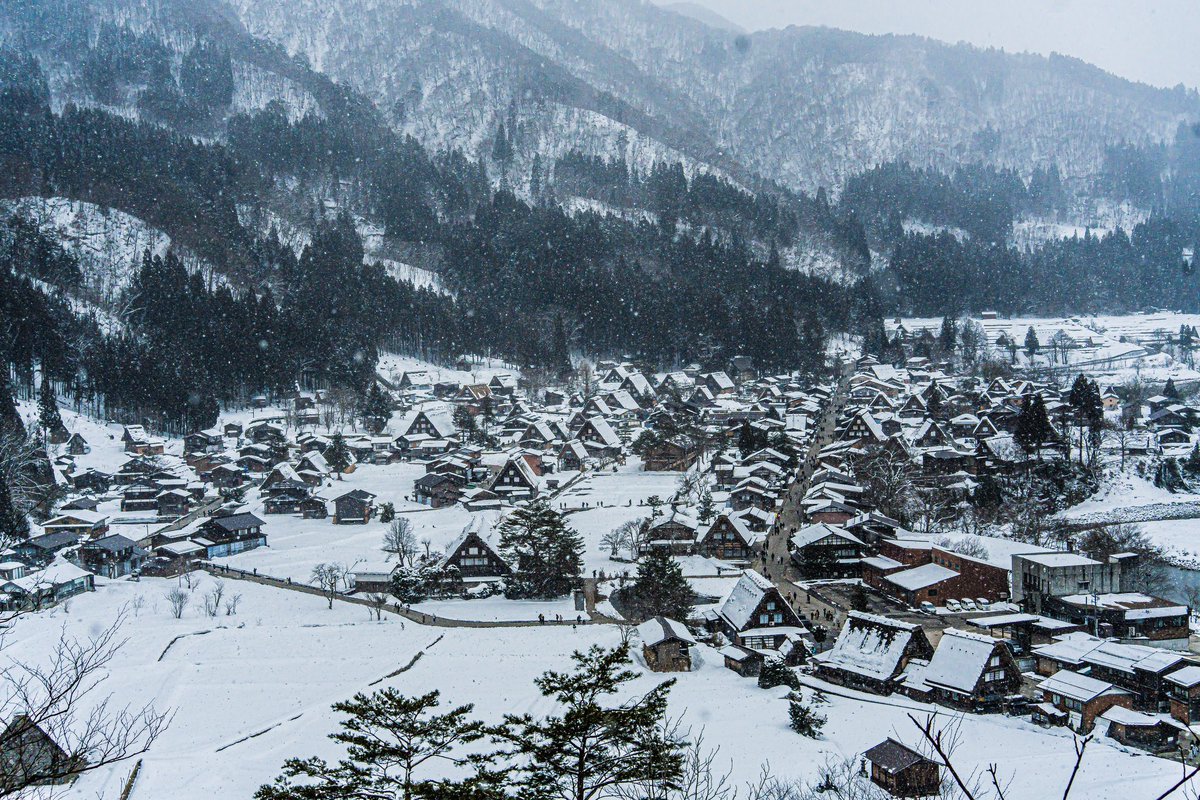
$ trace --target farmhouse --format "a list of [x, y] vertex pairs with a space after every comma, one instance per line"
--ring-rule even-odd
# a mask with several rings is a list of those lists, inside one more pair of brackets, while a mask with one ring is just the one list
[[643, 653], [647, 666], [654, 672], [686, 672], [691, 670], [691, 661], [690, 648], [696, 645], [696, 641], [682, 623], [659, 616], [646, 621], [636, 628], [643, 645]]
[[754, 570], [746, 570], [717, 612], [717, 624], [736, 644], [753, 649], [779, 649], [788, 636], [800, 636], [807, 632], [795, 612], [784, 599], [772, 582]]
[[899, 687], [904, 671], [913, 659], [930, 660], [934, 651], [922, 628], [917, 625], [857, 611], [851, 611], [832, 649], [816, 655], [813, 659], [819, 676], [832, 682], [880, 694], [890, 694]]

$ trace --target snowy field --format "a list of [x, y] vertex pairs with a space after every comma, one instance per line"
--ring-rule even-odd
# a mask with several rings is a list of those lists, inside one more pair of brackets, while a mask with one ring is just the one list
[[[1172, 377], [1177, 382], [1200, 382], [1200, 372], [1163, 353], [1150, 352], [1170, 334], [1177, 334], [1181, 325], [1200, 326], [1200, 314], [1182, 314], [1169, 311], [1144, 314], [1084, 316], [1066, 318], [1024, 317], [980, 320], [993, 356], [1009, 359], [1008, 350], [996, 346], [997, 338], [1003, 333], [1020, 347], [1016, 355], [1019, 366], [1030, 366], [1023, 347], [1028, 328], [1033, 327], [1041, 346], [1041, 351], [1034, 359], [1034, 366], [1061, 370], [1070, 374], [1083, 370], [1104, 384], [1120, 383], [1136, 375], [1147, 381], [1163, 381]], [[1050, 341], [1061, 330], [1074, 341], [1065, 364], [1051, 357]], [[900, 321], [910, 333], [927, 329], [936, 336], [940, 330], [942, 318], [906, 318]], [[884, 323], [889, 333], [894, 332], [898, 321], [893, 319]]]
[[[122, 633], [129, 638], [103, 688], [117, 704], [142, 704], [148, 697], [175, 716], [169, 729], [147, 755], [132, 800], [169, 797], [178, 800], [249, 797], [258, 786], [276, 776], [285, 757], [315, 755], [337, 758], [337, 746], [326, 738], [338, 720], [328, 706], [355, 693], [391, 686], [411, 695], [439, 688], [445, 703], [475, 703], [478, 717], [496, 723], [504, 713], [548, 714], [554, 710], [532, 684], [543, 670], [567, 668], [570, 652], [597, 643], [613, 646], [620, 636], [616, 628], [599, 626], [480, 629], [434, 629], [394, 620], [370, 621], [364, 608], [337, 603], [331, 612], [320, 598], [230, 581], [228, 586], [244, 595], [237, 616], [209, 619], [193, 606], [178, 621], [169, 616], [163, 596], [176, 582], [148, 578], [139, 583], [105, 583], [96, 593], [73, 599], [68, 607], [20, 621], [2, 658], [42, 659], [61, 634], [83, 638], [107, 625], [139, 596], [143, 607], [127, 619]], [[829, 720], [821, 740], [802, 739], [788, 729], [784, 688], [765, 691], [723, 667], [718, 653], [700, 646], [694, 673], [681, 675], [671, 695], [670, 712], [720, 751], [718, 764], [730, 764], [735, 782], [752, 781], [765, 761], [780, 778], [812, 778], [827, 759], [852, 758], [890, 734], [915, 745], [915, 730], [906, 715], [930, 709], [902, 698], [831, 698], [821, 711]], [[994, 760], [1013, 781], [1011, 796], [1039, 797], [1065, 783], [1072, 762], [1071, 737], [1060, 730], [1044, 730], [1014, 718], [952, 715], [942, 710], [946, 722], [959, 724], [962, 744], [956, 755], [962, 767], [978, 770]], [[1171, 783], [1178, 770], [1172, 763], [1128, 752], [1106, 739], [1095, 740], [1078, 780], [1077, 796], [1101, 799], [1152, 796]], [[73, 798], [116, 797], [132, 765], [126, 764], [85, 777], [66, 794]], [[640, 674], [631, 691], [642, 692], [664, 679], [637, 666]], [[386, 679], [421, 651], [425, 653], [408, 672]], [[211, 589], [213, 578], [203, 577], [196, 593]]]

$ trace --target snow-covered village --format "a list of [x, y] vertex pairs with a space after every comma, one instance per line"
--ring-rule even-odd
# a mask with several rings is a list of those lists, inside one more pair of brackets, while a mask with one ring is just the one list
[[1200, 21], [1187, 2], [958, 1], [801, 3], [737, 0], [20, 0], [0, 6], [0, 800], [1044, 800], [1180, 800], [1200, 797], [1200, 94]]

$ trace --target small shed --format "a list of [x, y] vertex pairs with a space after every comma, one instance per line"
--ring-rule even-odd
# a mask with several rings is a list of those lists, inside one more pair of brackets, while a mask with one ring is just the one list
[[333, 500], [335, 510], [333, 522], [337, 524], [348, 524], [352, 523], [365, 524], [370, 520], [374, 510], [373, 502], [375, 495], [360, 489], [354, 489], [338, 497]]
[[642, 643], [644, 657], [649, 668], [657, 672], [687, 672], [691, 670], [690, 648], [697, 643], [683, 623], [660, 616], [657, 616], [639, 625], [637, 631]]
[[730, 645], [718, 650], [723, 658], [725, 667], [744, 677], [757, 677], [761, 669], [763, 657], [760, 653], [737, 645]]
[[863, 756], [870, 764], [870, 777], [872, 781], [896, 797], [916, 797], [935, 796], [939, 794], [941, 784], [940, 765], [916, 751], [890, 738], [866, 751]]
[[85, 764], [80, 759], [71, 756], [40, 727], [25, 714], [17, 714], [0, 735], [0, 795], [6, 796], [27, 786], [43, 786], [70, 783]]

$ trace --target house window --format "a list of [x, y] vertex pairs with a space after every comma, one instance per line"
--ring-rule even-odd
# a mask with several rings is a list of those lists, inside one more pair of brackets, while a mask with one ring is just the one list
[[997, 655], [991, 657], [988, 663], [990, 668], [995, 668], [1001, 666], [1001, 657]]
[[1004, 671], [1000, 669], [990, 670], [984, 676], [985, 682], [996, 682], [1002, 680], [1004, 677]]

